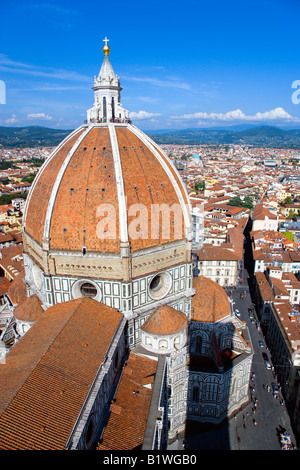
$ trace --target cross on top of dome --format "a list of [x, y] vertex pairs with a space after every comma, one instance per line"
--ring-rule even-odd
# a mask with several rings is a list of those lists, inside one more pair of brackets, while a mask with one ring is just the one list
[[108, 55], [110, 51], [109, 45], [108, 47], [107, 43], [109, 40], [106, 36], [105, 39], [102, 41], [105, 42], [105, 46], [103, 47], [103, 51], [105, 55], [105, 56], [109, 56]]

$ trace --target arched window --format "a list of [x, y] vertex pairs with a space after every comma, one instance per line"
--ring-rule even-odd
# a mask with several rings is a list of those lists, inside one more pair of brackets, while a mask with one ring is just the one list
[[195, 345], [195, 352], [197, 353], [201, 353], [202, 349], [202, 338], [199, 334], [196, 338]]
[[232, 389], [231, 394], [234, 395], [237, 393], [237, 380], [235, 377], [232, 384]]
[[115, 117], [115, 104], [114, 97], [112, 97], [111, 105], [112, 109], [112, 118], [114, 121]]
[[103, 97], [103, 121], [106, 122], [107, 118], [107, 110], [106, 97]]
[[181, 339], [180, 336], [176, 336], [174, 340], [174, 346], [175, 348], [180, 346]]
[[192, 395], [192, 401], [196, 403], [200, 402], [199, 401], [199, 388], [198, 386], [194, 386], [193, 388]]
[[165, 349], [167, 349], [168, 345], [168, 344], [167, 340], [163, 339], [162, 338], [159, 342], [159, 348], [160, 350]]

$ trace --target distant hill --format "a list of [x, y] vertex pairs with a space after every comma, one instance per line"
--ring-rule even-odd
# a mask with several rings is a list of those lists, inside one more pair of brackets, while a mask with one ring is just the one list
[[[160, 130], [155, 132], [145, 131], [153, 140], [159, 144], [170, 144], [195, 145], [199, 144], [216, 145], [236, 144], [260, 146], [274, 148], [289, 148], [300, 149], [300, 129], [283, 129], [273, 126], [261, 126], [241, 128], [243, 126], [237, 126], [230, 128], [214, 128], [198, 129], [178, 130], [174, 131]], [[0, 145], [4, 147], [28, 147], [57, 146], [73, 130], [62, 130], [54, 129], [38, 126], [32, 126], [28, 127], [0, 127]]]
[[260, 126], [242, 130], [218, 129], [213, 128], [207, 129], [196, 129], [168, 132], [163, 134], [153, 133], [147, 133], [151, 138], [159, 144], [202, 144], [215, 145], [238, 144], [261, 146], [275, 148], [291, 148], [300, 149], [300, 129], [286, 130], [272, 126]]
[[22, 148], [27, 147], [56, 146], [69, 134], [70, 134], [71, 130], [61, 130], [48, 128], [40, 126], [31, 126], [27, 127], [0, 127], [0, 146], [7, 147], [11, 148], [16, 147]]

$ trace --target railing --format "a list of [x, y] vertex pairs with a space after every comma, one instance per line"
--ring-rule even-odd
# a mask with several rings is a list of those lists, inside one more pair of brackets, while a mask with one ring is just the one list
[[90, 123], [108, 123], [106, 122], [115, 123], [122, 123], [131, 124], [131, 120], [128, 118], [117, 118], [105, 119], [103, 118], [97, 119], [94, 118], [89, 120], [84, 120], [84, 122], [85, 124]]

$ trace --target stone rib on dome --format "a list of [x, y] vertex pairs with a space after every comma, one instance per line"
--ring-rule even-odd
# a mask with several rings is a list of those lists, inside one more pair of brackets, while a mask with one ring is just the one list
[[[93, 124], [88, 126], [83, 126], [74, 132], [53, 152], [40, 171], [29, 195], [24, 216], [24, 231], [40, 245], [49, 238], [49, 250], [81, 251], [84, 246], [88, 252], [120, 253], [120, 243], [130, 241], [131, 252], [186, 238], [190, 229], [188, 198], [179, 176], [171, 163], [148, 137], [132, 125], [124, 124]], [[155, 206], [179, 209], [181, 218], [180, 227], [176, 218], [170, 211], [169, 235], [165, 229], [161, 218], [158, 233], [151, 217], [151, 209]], [[104, 224], [99, 223], [108, 212], [104, 212], [105, 205], [110, 208], [108, 221], [109, 227], [115, 229], [115, 233], [107, 232]], [[140, 213], [138, 204], [143, 209]], [[115, 222], [111, 219], [115, 214]]]
[[188, 324], [188, 320], [185, 314], [177, 310], [170, 306], [166, 305], [162, 305], [155, 309], [153, 313], [152, 313], [141, 327], [143, 331], [149, 334], [163, 336], [167, 336], [172, 335], [178, 333], [182, 331], [186, 328]]
[[223, 288], [217, 283], [208, 278], [200, 276], [193, 279], [193, 286], [195, 290], [195, 294], [192, 300], [192, 305], [191, 320], [194, 321], [215, 323], [231, 314], [230, 307], [227, 295]]

